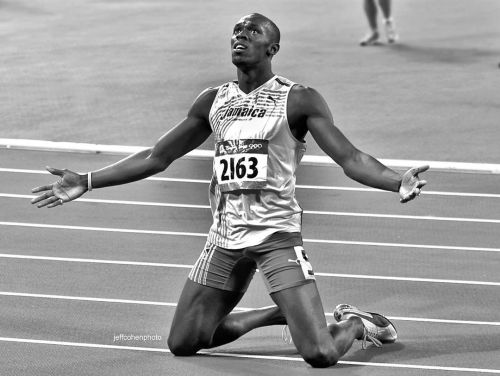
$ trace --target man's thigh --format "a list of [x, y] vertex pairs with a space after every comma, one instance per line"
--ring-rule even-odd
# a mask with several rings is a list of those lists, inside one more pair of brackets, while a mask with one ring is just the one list
[[214, 332], [220, 323], [233, 309], [242, 297], [255, 273], [256, 267], [255, 261], [243, 255], [241, 251], [233, 251], [220, 248], [208, 242], [198, 260], [192, 269], [181, 293], [173, 320], [169, 337], [169, 347], [183, 347], [186, 351], [182, 352], [196, 351], [209, 345]]
[[239, 292], [245, 292], [256, 271], [256, 264], [254, 260], [245, 256], [243, 250], [232, 250], [222, 248], [207, 242], [200, 256], [189, 274], [189, 279], [199, 284], [223, 290]]
[[308, 283], [279, 291], [271, 294], [272, 298], [278, 306], [284, 315], [295, 345], [300, 353], [308, 349], [316, 346], [325, 345], [329, 346], [332, 340], [328, 330], [323, 306], [319, 292], [315, 280]]
[[284, 247], [266, 249], [255, 252], [247, 252], [246, 254], [255, 259], [259, 269], [262, 273], [267, 289], [271, 294], [282, 290], [306, 284], [312, 283], [315, 279], [314, 271], [306, 253], [302, 245], [289, 245]]
[[243, 296], [243, 292], [233, 292], [202, 285], [191, 280], [187, 279], [178, 302], [171, 326], [168, 342], [170, 350], [175, 354], [180, 355], [192, 355], [202, 348], [206, 348], [210, 343], [213, 334], [223, 318], [227, 316], [233, 309]]

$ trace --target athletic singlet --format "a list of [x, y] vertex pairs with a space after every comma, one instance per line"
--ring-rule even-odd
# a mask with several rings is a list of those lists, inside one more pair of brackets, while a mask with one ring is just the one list
[[306, 149], [305, 143], [299, 141], [292, 135], [287, 118], [287, 106], [288, 94], [294, 83], [286, 78], [275, 76], [268, 81], [248, 94], [240, 90], [236, 82], [230, 82], [220, 86], [211, 108], [209, 118], [215, 141], [215, 155], [213, 165], [213, 173], [209, 190], [209, 196], [213, 219], [208, 238], [210, 242], [224, 248], [237, 249], [258, 245], [275, 232], [301, 232], [302, 210], [295, 197], [295, 172]]

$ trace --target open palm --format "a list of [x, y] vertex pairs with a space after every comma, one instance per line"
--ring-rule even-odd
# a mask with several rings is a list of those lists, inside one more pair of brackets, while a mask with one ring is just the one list
[[400, 203], [405, 203], [413, 199], [419, 195], [421, 191], [421, 188], [428, 182], [425, 180], [420, 180], [418, 174], [427, 170], [430, 166], [426, 165], [425, 166], [415, 167], [410, 169], [403, 175], [401, 185], [399, 190], [400, 198]]
[[60, 177], [59, 180], [49, 185], [40, 186], [32, 189], [33, 193], [42, 193], [31, 201], [32, 204], [37, 204], [37, 208], [46, 207], [50, 208], [61, 205], [65, 202], [68, 202], [74, 200], [84, 194], [87, 190], [87, 185], [83, 183], [82, 175], [66, 169], [62, 170], [54, 168], [47, 167], [47, 170], [52, 174]]

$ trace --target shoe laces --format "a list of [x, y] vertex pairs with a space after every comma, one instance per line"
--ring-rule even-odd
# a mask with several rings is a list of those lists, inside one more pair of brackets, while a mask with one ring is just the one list
[[367, 342], [369, 341], [373, 343], [376, 347], [382, 347], [382, 345], [381, 341], [376, 338], [377, 333], [370, 332], [365, 326], [364, 329], [362, 339], [362, 349], [367, 349]]
[[293, 340], [289, 331], [288, 325], [284, 325], [282, 329], [282, 339], [284, 343], [289, 344], [293, 344]]

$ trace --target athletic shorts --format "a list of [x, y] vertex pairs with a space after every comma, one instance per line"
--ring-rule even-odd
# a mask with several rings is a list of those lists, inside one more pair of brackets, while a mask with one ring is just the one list
[[315, 278], [312, 267], [304, 250], [301, 233], [285, 233], [279, 232], [274, 234], [263, 243], [259, 245], [236, 250], [222, 248], [208, 242], [189, 275], [189, 279], [199, 284], [223, 290], [238, 292], [245, 292], [257, 269], [262, 273], [267, 289], [271, 293], [312, 282]]

